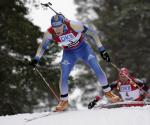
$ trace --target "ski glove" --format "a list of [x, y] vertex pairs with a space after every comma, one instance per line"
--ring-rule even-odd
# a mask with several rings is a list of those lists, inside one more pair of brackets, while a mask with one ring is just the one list
[[96, 104], [96, 101], [95, 100], [91, 101], [88, 105], [88, 109], [92, 109]]
[[111, 62], [110, 58], [108, 53], [103, 46], [101, 47], [98, 48], [98, 49], [101, 55], [101, 56], [105, 61], [110, 62]]
[[101, 98], [98, 96], [96, 96], [95, 99], [88, 104], [88, 109], [92, 109], [97, 103]]
[[29, 65], [33, 66], [31, 67], [36, 67], [36, 66], [38, 63], [40, 59], [38, 58], [40, 57], [36, 57], [32, 59], [29, 63]]

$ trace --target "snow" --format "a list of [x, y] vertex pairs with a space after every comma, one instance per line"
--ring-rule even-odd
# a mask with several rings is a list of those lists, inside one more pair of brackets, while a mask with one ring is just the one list
[[52, 4], [52, 8], [58, 12], [61, 12], [63, 15], [71, 20], [76, 20], [76, 10], [77, 6], [74, 4], [74, 0], [69, 0], [65, 2], [62, 0], [35, 0], [37, 5], [39, 5], [38, 9], [37, 7], [36, 9], [33, 5], [35, 4], [28, 3], [27, 2], [25, 6], [29, 8], [29, 12], [30, 12], [26, 17], [31, 20], [34, 24], [39, 26], [39, 28], [40, 26], [42, 31], [48, 30], [47, 29], [50, 25], [50, 21], [51, 15], [52, 17], [55, 13], [52, 10], [48, 9], [44, 9], [41, 5], [40, 3], [44, 3], [51, 2]]
[[[1, 116], [0, 119], [0, 125], [150, 125], [150, 106], [146, 106], [144, 107], [126, 107], [122, 108], [106, 109], [97, 109], [91, 110], [85, 109], [87, 110], [72, 111], [68, 111], [59, 113], [47, 112], [40, 113], [26, 114], [21, 114], [9, 116]], [[33, 119], [35, 120], [28, 121], [26, 120]], [[37, 119], [36, 118], [36, 117], [42, 117]]]

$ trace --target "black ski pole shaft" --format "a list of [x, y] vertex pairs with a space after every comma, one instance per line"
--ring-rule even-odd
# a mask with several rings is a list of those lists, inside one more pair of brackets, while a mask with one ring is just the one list
[[50, 6], [49, 7], [50, 9], [58, 15], [59, 13], [56, 11]]
[[55, 98], [56, 98], [59, 103], [60, 100], [56, 93], [55, 92], [46, 80], [43, 76], [42, 73], [38, 70], [39, 69], [35, 67], [35, 70], [43, 80], [44, 82], [50, 90]]
[[[133, 82], [131, 83], [135, 83], [132, 85], [134, 85], [139, 89], [145, 93], [148, 93], [143, 89], [136, 83], [127, 75], [123, 73], [123, 75], [129, 80]], [[120, 72], [120, 68], [117, 67], [119, 66], [117, 66], [113, 63], [111, 61], [111, 65], [115, 68]]]
[[58, 15], [59, 13], [50, 6], [53, 5], [49, 2], [45, 4], [42, 3], [40, 4], [51, 9], [54, 13]]
[[[34, 68], [35, 70], [43, 80], [44, 82], [50, 90], [55, 98], [56, 98], [56, 99], [59, 103], [60, 100], [56, 93], [55, 92], [46, 80], [43, 76], [41, 72], [39, 71], [37, 67]], [[25, 64], [29, 64], [29, 60], [25, 58], [26, 59], [23, 59], [17, 58], [17, 60]], [[16, 58], [15, 57], [15, 59], [16, 59]]]

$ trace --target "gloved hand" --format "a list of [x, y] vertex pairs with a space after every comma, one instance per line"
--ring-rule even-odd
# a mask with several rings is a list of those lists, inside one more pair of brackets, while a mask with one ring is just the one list
[[92, 109], [97, 103], [101, 98], [100, 96], [96, 96], [95, 99], [88, 104], [88, 109]]
[[98, 48], [102, 58], [106, 61], [109, 62], [111, 62], [109, 55], [103, 46], [99, 48]]
[[96, 104], [96, 101], [95, 100], [91, 101], [88, 105], [88, 109], [92, 109]]
[[29, 65], [33, 66], [31, 67], [36, 67], [36, 66], [38, 63], [40, 59], [39, 57], [36, 57], [32, 59], [29, 63]]

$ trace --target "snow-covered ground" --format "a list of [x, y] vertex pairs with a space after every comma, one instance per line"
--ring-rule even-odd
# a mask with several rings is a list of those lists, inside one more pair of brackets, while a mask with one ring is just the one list
[[[0, 119], [0, 125], [150, 125], [150, 106], [146, 106], [144, 107], [129, 107], [110, 109], [103, 109], [85, 110], [73, 111], [69, 111], [58, 113], [53, 113], [45, 112], [41, 113], [25, 114], [21, 114], [10, 116], [1, 116]], [[35, 120], [30, 121], [26, 121], [30, 119], [34, 119]], [[35, 119], [37, 117], [41, 117], [41, 118]], [[42, 117], [43, 115], [46, 117]]]

